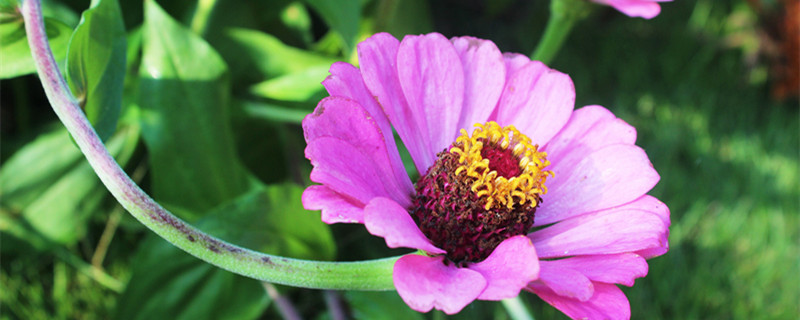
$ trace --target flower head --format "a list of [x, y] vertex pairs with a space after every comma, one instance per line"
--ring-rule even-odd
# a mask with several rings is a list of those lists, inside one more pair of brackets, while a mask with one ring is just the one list
[[[310, 180], [320, 184], [308, 187], [302, 196], [306, 209], [320, 210], [325, 223], [363, 223], [371, 234], [383, 237], [389, 247], [408, 247], [425, 253], [402, 256], [394, 265], [393, 280], [402, 299], [414, 309], [422, 312], [436, 308], [452, 315], [474, 300], [498, 300], [516, 296], [524, 288], [573, 317], [624, 318], [630, 315], [628, 300], [615, 284], [631, 285], [648, 271], [645, 259], [667, 252], [668, 209], [656, 199], [645, 194], [660, 180], [643, 150], [635, 146], [635, 130], [601, 106], [589, 106], [574, 111], [575, 88], [568, 76], [518, 54], [502, 54], [492, 42], [469, 37], [448, 39], [438, 33], [405, 37], [401, 42], [386, 33], [376, 34], [358, 45], [360, 69], [346, 63], [335, 63], [323, 84], [330, 94], [303, 123], [307, 144], [306, 155], [314, 167]], [[408, 149], [420, 178], [413, 184], [403, 166], [394, 137], [393, 128]]]
[[641, 17], [647, 19], [655, 18], [660, 12], [660, 6], [657, 2], [667, 2], [673, 0], [590, 0], [596, 3], [611, 6], [617, 10], [631, 17]]

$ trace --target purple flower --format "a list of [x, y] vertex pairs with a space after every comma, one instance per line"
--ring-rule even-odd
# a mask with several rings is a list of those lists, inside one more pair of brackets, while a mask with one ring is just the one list
[[673, 0], [590, 0], [596, 3], [611, 6], [621, 12], [631, 17], [641, 17], [646, 19], [650, 19], [656, 16], [660, 13], [660, 6], [657, 2], [668, 2]]
[[[305, 152], [314, 167], [310, 179], [318, 184], [306, 188], [302, 202], [307, 209], [320, 211], [325, 223], [363, 223], [371, 234], [384, 238], [388, 246], [418, 249], [423, 254], [402, 256], [394, 265], [393, 280], [400, 296], [413, 309], [424, 312], [436, 308], [452, 315], [474, 300], [498, 300], [513, 297], [525, 288], [574, 318], [627, 318], [631, 314], [628, 300], [615, 284], [632, 285], [634, 280], [648, 273], [645, 259], [666, 253], [669, 215], [666, 205], [646, 194], [660, 179], [643, 150], [635, 145], [636, 130], [601, 106], [588, 106], [574, 111], [575, 91], [570, 77], [519, 54], [502, 54], [492, 42], [469, 37], [448, 39], [437, 33], [405, 37], [402, 42], [382, 32], [357, 45], [361, 69], [346, 63], [334, 63], [324, 84], [329, 94], [302, 123], [308, 145]], [[393, 128], [409, 152], [420, 177], [414, 184], [404, 170], [393, 133]]]

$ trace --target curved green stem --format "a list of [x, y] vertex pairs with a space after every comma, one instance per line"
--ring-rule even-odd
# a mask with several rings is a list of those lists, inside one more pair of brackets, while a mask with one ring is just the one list
[[300, 260], [265, 254], [239, 247], [211, 236], [177, 218], [157, 203], [135, 184], [114, 160], [83, 113], [59, 71], [46, 37], [39, 0], [24, 0], [22, 9], [27, 35], [36, 66], [46, 94], [55, 112], [70, 133], [92, 167], [106, 187], [122, 206], [138, 220], [160, 236], [179, 248], [209, 263], [238, 274], [263, 281], [298, 287], [347, 290], [393, 290], [392, 271], [394, 263], [399, 257], [357, 262], [329, 262]]
[[550, 8], [550, 16], [544, 34], [533, 53], [531, 55], [531, 59], [540, 61], [548, 65], [559, 51], [570, 32], [576, 23], [587, 16], [592, 5], [587, 0], [552, 0]]

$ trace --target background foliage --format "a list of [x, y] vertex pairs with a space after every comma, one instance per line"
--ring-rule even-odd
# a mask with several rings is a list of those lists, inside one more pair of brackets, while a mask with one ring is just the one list
[[[119, 162], [156, 199], [184, 219], [217, 236], [257, 250], [300, 258], [358, 260], [396, 255], [359, 226], [321, 224], [317, 213], [304, 211], [299, 198], [310, 171], [299, 122], [325, 94], [320, 84], [333, 60], [355, 63], [354, 44], [376, 31], [388, 31], [396, 35], [437, 31], [449, 36], [468, 35], [494, 40], [503, 51], [530, 53], [541, 34], [548, 15], [546, 1], [427, 1], [423, 0], [289, 1], [121, 1], [45, 1], [48, 35], [72, 89]], [[799, 116], [797, 98], [771, 94], [781, 82], [769, 35], [777, 20], [770, 13], [781, 12], [781, 1], [762, 1], [759, 11], [745, 1], [697, 0], [662, 4], [663, 13], [652, 21], [630, 18], [603, 6], [578, 25], [552, 66], [571, 75], [577, 88], [577, 105], [602, 104], [639, 129], [639, 141], [663, 179], [651, 193], [669, 205], [672, 213], [670, 253], [650, 261], [650, 274], [625, 290], [631, 301], [633, 318], [791, 319], [800, 314], [800, 218]], [[0, 317], [6, 319], [83, 318], [276, 318], [279, 312], [260, 283], [209, 266], [168, 245], [133, 220], [109, 196], [49, 108], [33, 68], [15, 1], [0, 1], [1, 154], [0, 185]], [[394, 292], [349, 292], [329, 295], [319, 291], [278, 287], [305, 318], [329, 319], [329, 302], [339, 299], [346, 313], [358, 319], [442, 317], [443, 313], [419, 314], [409, 310]], [[476, 302], [452, 319], [508, 318], [499, 303]], [[529, 293], [521, 295], [538, 319], [564, 318], [558, 311]]]

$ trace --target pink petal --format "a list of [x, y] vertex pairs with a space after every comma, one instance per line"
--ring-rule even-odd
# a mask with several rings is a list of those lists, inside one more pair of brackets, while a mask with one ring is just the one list
[[[659, 216], [667, 228], [671, 225], [670, 216], [670, 211], [666, 205], [654, 197], [646, 195], [627, 206], [634, 205], [638, 209], [649, 211]], [[661, 242], [663, 246], [654, 247], [638, 251], [635, 253], [647, 259], [662, 255], [669, 250], [668, 239], [669, 233], [669, 229], [665, 229], [661, 236]]]
[[641, 250], [635, 252], [636, 254], [648, 259], [662, 255], [669, 251], [669, 245], [667, 239], [669, 235], [669, 231], [668, 230], [663, 234], [663, 238], [661, 242], [662, 246], [659, 246]]
[[[505, 82], [507, 83], [517, 72], [519, 70], [531, 62], [531, 60], [526, 56], [521, 54], [515, 53], [503, 53], [503, 57], [505, 66], [505, 78], [506, 76]], [[487, 121], [493, 121], [498, 122], [498, 116], [499, 110], [496, 108], [494, 108]]]
[[547, 156], [551, 163], [560, 163], [562, 158], [571, 153], [578, 153], [585, 154], [609, 145], [618, 144], [634, 144], [636, 139], [636, 132], [634, 128], [616, 117], [609, 111], [601, 106], [586, 106], [573, 112], [565, 127], [544, 146], [543, 150], [547, 152]]
[[302, 195], [302, 202], [305, 209], [310, 210], [321, 210], [321, 217], [322, 221], [329, 224], [336, 223], [363, 223], [364, 219], [363, 206], [360, 202], [339, 194], [322, 185], [312, 185], [305, 189]]
[[535, 225], [544, 225], [582, 214], [623, 204], [639, 198], [652, 188], [660, 178], [642, 149], [633, 145], [615, 144], [589, 153], [573, 152], [548, 167], [555, 175], [546, 182], [549, 192], [543, 196], [543, 203], [536, 213]]
[[379, 163], [373, 157], [358, 146], [340, 139], [329, 137], [322, 137], [308, 143], [304, 153], [314, 167], [310, 176], [310, 180], [324, 185], [335, 192], [349, 197], [358, 202], [358, 206], [363, 206], [375, 197], [384, 196], [391, 197], [396, 196], [387, 189], [382, 180], [387, 178]]
[[432, 165], [435, 159], [435, 154], [430, 154], [428, 131], [425, 123], [418, 124], [413, 111], [409, 107], [401, 87], [397, 71], [397, 57], [399, 41], [387, 33], [379, 33], [358, 44], [357, 50], [362, 73], [365, 84], [369, 90], [375, 97], [396, 129], [398, 134], [404, 143], [414, 161], [416, 168], [422, 174]]
[[322, 83], [325, 87], [331, 96], [337, 96], [346, 98], [355, 101], [364, 108], [377, 125], [383, 135], [387, 151], [391, 159], [396, 180], [402, 183], [402, 187], [410, 193], [413, 189], [411, 182], [407, 175], [400, 157], [395, 141], [391, 125], [381, 107], [365, 86], [361, 73], [356, 67], [344, 62], [336, 62], [331, 66], [330, 71], [331, 75], [326, 78]]
[[591, 281], [583, 274], [566, 266], [554, 264], [550, 261], [540, 261], [541, 268], [539, 280], [560, 296], [572, 298], [581, 301], [586, 301], [590, 299], [594, 293], [594, 287]]
[[397, 68], [401, 86], [418, 126], [427, 132], [428, 141], [427, 150], [429, 162], [432, 164], [436, 153], [443, 150], [453, 142], [458, 133], [459, 118], [462, 112], [464, 93], [464, 72], [458, 54], [450, 41], [442, 35], [437, 33], [431, 33], [426, 35], [416, 36], [406, 36], [401, 43], [397, 55]]
[[656, 213], [621, 206], [619, 207], [579, 216], [568, 219], [529, 234], [536, 248], [540, 258], [553, 258], [579, 255], [610, 254], [630, 252], [664, 246], [664, 233], [668, 230], [666, 226]]
[[513, 124], [523, 133], [530, 137], [534, 144], [544, 145], [566, 124], [574, 107], [575, 97], [574, 85], [568, 75], [550, 69], [540, 62], [532, 61], [515, 72], [507, 82], [498, 104], [497, 122], [502, 126]]
[[527, 56], [521, 54], [515, 53], [504, 53], [503, 56], [506, 68], [506, 80], [510, 79], [517, 71], [526, 65], [531, 61]]
[[396, 202], [387, 198], [379, 197], [371, 200], [368, 205], [364, 208], [364, 223], [368, 231], [372, 234], [384, 238], [388, 247], [392, 248], [405, 247], [423, 250], [429, 253], [440, 254], [446, 253], [445, 251], [434, 246], [427, 237], [423, 234], [407, 211]]
[[670, 212], [667, 206], [662, 202], [656, 198], [649, 195], [645, 195], [626, 205], [627, 208], [634, 209], [643, 210], [651, 212], [657, 214], [667, 226], [671, 226], [670, 216]]
[[450, 39], [460, 57], [464, 73], [465, 88], [464, 93], [464, 103], [460, 121], [456, 128], [465, 129], [470, 133], [476, 123], [485, 123], [497, 104], [499, 98], [505, 83], [505, 64], [502, 54], [493, 42], [471, 37], [459, 37]]
[[505, 240], [483, 261], [469, 266], [469, 269], [477, 271], [486, 279], [487, 287], [478, 298], [482, 300], [500, 300], [517, 296], [522, 288], [532, 281], [536, 280], [539, 272], [539, 263], [534, 246], [526, 236], [515, 236]]
[[594, 294], [588, 301], [580, 301], [576, 299], [561, 296], [551, 290], [542, 284], [534, 283], [528, 288], [545, 301], [563, 312], [568, 316], [574, 319], [630, 319], [630, 305], [627, 298], [621, 290], [614, 285], [601, 283], [594, 283]]
[[422, 312], [430, 311], [434, 307], [448, 314], [456, 314], [479, 296], [486, 286], [486, 281], [480, 273], [466, 268], [458, 268], [453, 265], [444, 265], [443, 256], [431, 257], [411, 254], [402, 257], [394, 264], [393, 275], [394, 283], [399, 295], [412, 309]]
[[345, 62], [337, 62], [330, 66], [330, 74], [322, 83], [331, 96], [343, 97], [355, 101], [365, 109], [376, 123], [380, 129], [384, 136], [384, 140], [388, 146], [394, 146], [394, 139], [391, 126], [386, 116], [380, 106], [372, 95], [365, 86], [361, 73], [357, 68]]
[[631, 17], [641, 17], [647, 19], [655, 18], [660, 12], [660, 5], [653, 0], [594, 0], [595, 2], [609, 5], [621, 12]]
[[410, 196], [411, 192], [408, 188], [409, 182], [397, 180], [393, 171], [395, 167], [389, 157], [382, 135], [375, 122], [360, 105], [351, 100], [339, 97], [329, 97], [322, 100], [314, 113], [307, 116], [302, 123], [307, 142], [306, 155], [314, 167], [310, 177], [312, 181], [326, 185], [330, 190], [350, 198], [358, 202], [360, 206], [366, 205], [372, 198], [379, 196], [389, 197], [405, 206], [411, 205]]
[[568, 269], [579, 273], [592, 281], [632, 286], [635, 279], [646, 276], [648, 269], [647, 263], [643, 257], [633, 253], [622, 253], [620, 254], [583, 256], [541, 262], [542, 268], [542, 274], [541, 279], [545, 279], [545, 270], [557, 272]]

